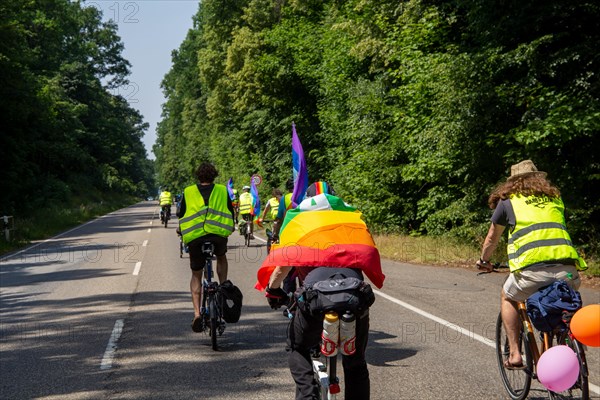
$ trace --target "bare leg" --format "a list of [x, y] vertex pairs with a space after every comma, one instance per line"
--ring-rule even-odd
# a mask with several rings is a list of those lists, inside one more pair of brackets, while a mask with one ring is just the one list
[[201, 300], [202, 292], [201, 294], [202, 282], [202, 277], [203, 269], [198, 271], [192, 271], [192, 275], [190, 283], [190, 287], [195, 317], [199, 317], [200, 315]]
[[509, 343], [510, 351], [509, 363], [513, 365], [518, 365], [522, 363], [522, 358], [518, 344], [519, 334], [522, 328], [517, 309], [518, 303], [505, 297], [504, 291], [502, 291], [501, 306], [502, 321], [503, 321]]
[[222, 255], [224, 256], [217, 256], [217, 272], [219, 279], [219, 283], [222, 284], [226, 279], [227, 281], [228, 269], [228, 261], [226, 255]]

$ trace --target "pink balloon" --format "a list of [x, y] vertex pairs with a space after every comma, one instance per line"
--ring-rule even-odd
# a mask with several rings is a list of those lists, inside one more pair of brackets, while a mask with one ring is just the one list
[[554, 392], [562, 392], [572, 387], [578, 378], [580, 370], [579, 362], [577, 356], [573, 350], [567, 346], [562, 345], [552, 347], [544, 352], [540, 358], [537, 367], [537, 373], [539, 381], [548, 389]]

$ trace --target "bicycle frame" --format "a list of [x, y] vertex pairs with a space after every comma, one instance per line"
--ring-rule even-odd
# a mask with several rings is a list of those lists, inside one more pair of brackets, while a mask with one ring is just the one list
[[218, 294], [219, 286], [218, 282], [213, 281], [214, 272], [212, 266], [212, 258], [214, 254], [214, 246], [210, 241], [202, 244], [202, 251], [206, 257], [206, 262], [204, 270], [204, 275], [202, 283], [202, 303], [201, 310], [205, 326], [209, 326], [209, 333], [213, 350], [217, 350], [217, 335], [220, 336], [223, 334], [225, 327], [222, 318], [222, 314], [221, 305], [218, 298]]
[[[511, 398], [515, 400], [525, 399], [529, 392], [531, 379], [538, 379], [537, 368], [541, 355], [551, 347], [555, 337], [557, 345], [568, 345], [576, 353], [580, 366], [580, 375], [573, 387], [567, 390], [568, 394], [559, 394], [548, 390], [550, 399], [558, 399], [573, 398], [573, 391], [581, 390], [581, 396], [574, 397], [585, 400], [589, 398], [588, 377], [588, 372], [584, 349], [572, 336], [568, 329], [564, 331], [540, 332], [541, 338], [539, 345], [536, 336], [536, 331], [527, 313], [526, 303], [520, 301], [517, 308], [519, 319], [522, 325], [520, 341], [524, 341], [522, 351], [524, 369], [520, 372], [516, 370], [510, 370], [503, 366], [504, 359], [508, 356], [506, 348], [498, 346], [506, 346], [506, 342], [500, 343], [500, 333], [501, 327], [497, 326], [497, 351], [500, 370], [504, 385]], [[497, 324], [503, 324], [500, 313]], [[512, 379], [521, 382], [514, 385]]]
[[[313, 359], [312, 361], [315, 377], [319, 383], [320, 393], [320, 400], [333, 400], [337, 399], [337, 395], [340, 391], [339, 382], [339, 378], [336, 376], [337, 356], [325, 357], [325, 364], [320, 361], [320, 359]], [[329, 372], [327, 370], [329, 366]]]

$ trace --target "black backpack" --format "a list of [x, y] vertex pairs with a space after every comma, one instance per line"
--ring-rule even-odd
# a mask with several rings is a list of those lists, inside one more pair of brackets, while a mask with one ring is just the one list
[[229, 280], [227, 280], [220, 285], [220, 295], [223, 317], [226, 323], [235, 323], [239, 321], [241, 314], [243, 299], [243, 295], [240, 289]]
[[327, 279], [316, 282], [312, 285], [304, 286], [298, 289], [295, 294], [296, 301], [300, 309], [315, 317], [320, 317], [329, 311], [335, 311], [340, 314], [349, 311], [359, 314], [370, 307], [375, 302], [375, 296], [371, 286], [362, 280], [354, 277], [347, 277], [342, 274], [335, 274]]
[[566, 282], [561, 280], [554, 283], [541, 289], [529, 297], [526, 302], [526, 306], [527, 312], [532, 323], [536, 329], [542, 332], [550, 332], [554, 329], [566, 330], [566, 325], [563, 321], [563, 312], [569, 313], [573, 313], [582, 307], [582, 300], [579, 292], [570, 288]]

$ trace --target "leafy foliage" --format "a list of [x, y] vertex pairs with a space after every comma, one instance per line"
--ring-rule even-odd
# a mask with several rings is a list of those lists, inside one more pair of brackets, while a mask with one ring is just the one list
[[130, 107], [124, 98], [111, 94], [110, 90], [127, 83], [129, 63], [121, 56], [123, 47], [113, 22], [102, 22], [100, 13], [94, 7], [82, 7], [79, 3], [66, 0], [30, 1], [21, 2], [2, 2], [0, 9], [0, 112], [4, 117], [0, 142], [2, 166], [0, 185], [3, 189], [2, 214], [21, 214], [75, 201], [96, 201], [113, 193], [146, 197], [153, 185], [153, 166], [147, 159], [141, 139], [147, 127], [139, 113]]
[[572, 217], [568, 222], [576, 242], [589, 252], [599, 252], [597, 234], [600, 218], [600, 152], [600, 112], [597, 47], [599, 39], [600, 6], [591, 1], [533, 1], [407, 0], [293, 1], [247, 0], [227, 1], [207, 0], [200, 3], [195, 26], [174, 56], [174, 65], [163, 81], [168, 98], [156, 148], [160, 178], [181, 187], [191, 180], [190, 170], [202, 160], [212, 160], [219, 168], [224, 182], [231, 176], [241, 187], [253, 173], [261, 173], [267, 182], [261, 187], [265, 197], [270, 187], [280, 187], [291, 174], [290, 134], [292, 120], [296, 124], [307, 158], [310, 179], [329, 179], [341, 196], [358, 206], [377, 230], [440, 235], [448, 232], [463, 239], [480, 241], [489, 217], [486, 200], [491, 188], [507, 177], [511, 165], [530, 158], [563, 190], [563, 197]]

